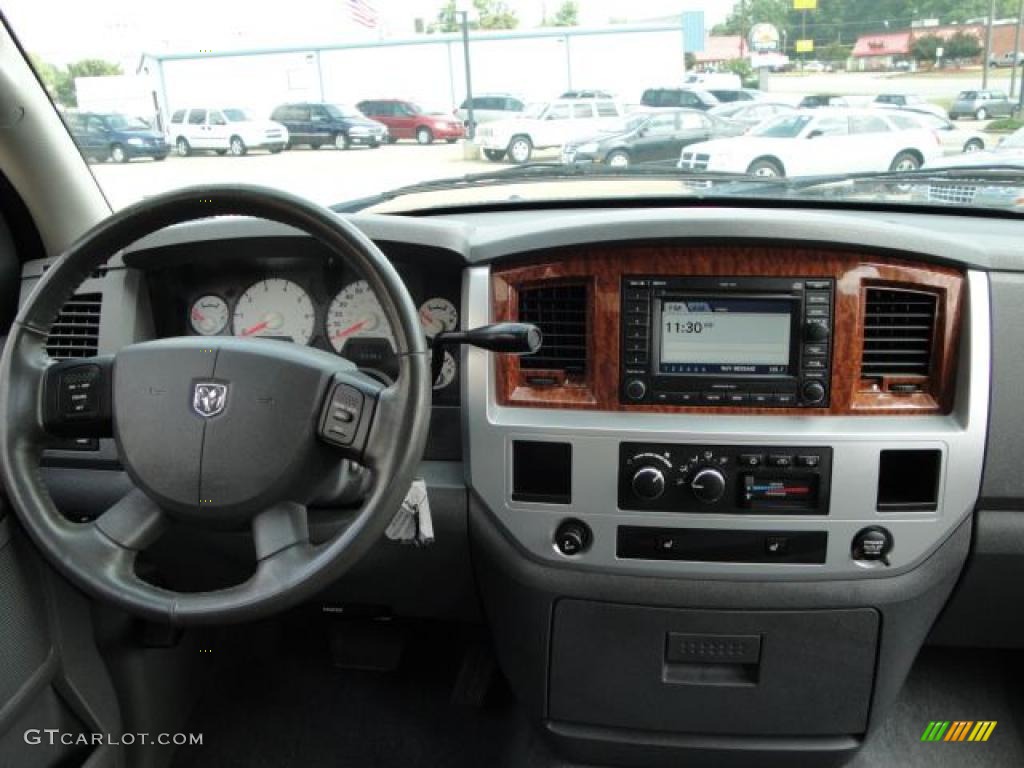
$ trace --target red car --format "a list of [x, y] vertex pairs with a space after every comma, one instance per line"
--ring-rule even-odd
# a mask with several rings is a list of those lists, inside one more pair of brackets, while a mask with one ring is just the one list
[[363, 100], [356, 107], [368, 117], [386, 125], [389, 130], [389, 140], [393, 142], [399, 139], [415, 139], [421, 144], [430, 144], [434, 141], [442, 139], [450, 143], [465, 136], [465, 128], [459, 119], [452, 114], [425, 110], [413, 102], [395, 99]]

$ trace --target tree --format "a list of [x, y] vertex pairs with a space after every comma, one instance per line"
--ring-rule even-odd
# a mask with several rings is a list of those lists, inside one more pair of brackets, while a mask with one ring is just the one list
[[686, 70], [689, 71], [696, 67], [697, 61], [696, 54], [690, 51], [686, 51], [684, 54], [684, 65]]
[[[469, 28], [474, 30], [481, 29], [496, 30], [503, 29], [515, 29], [518, 25], [518, 17], [503, 0], [473, 0], [473, 5], [477, 12], [478, 19], [469, 21]], [[457, 13], [455, 0], [448, 0], [438, 13], [437, 20], [428, 27], [428, 33], [451, 33], [461, 30], [461, 19]]]
[[948, 58], [954, 60], [971, 59], [980, 55], [983, 49], [980, 41], [976, 35], [962, 31], [958, 31], [946, 40], [943, 46], [944, 50], [944, 58]]
[[550, 26], [561, 27], [568, 27], [577, 26], [579, 22], [578, 19], [579, 6], [577, 0], [565, 0], [558, 9], [550, 23]]
[[911, 47], [911, 56], [918, 61], [927, 61], [934, 62], [937, 57], [937, 49], [944, 46], [944, 41], [939, 37], [935, 35], [923, 35], [915, 40]]
[[787, 27], [787, 18], [792, 4], [791, 0], [738, 0], [736, 4], [724, 23], [715, 26], [712, 30], [712, 35], [747, 35], [754, 24], [761, 23], [771, 23], [781, 30]]
[[759, 81], [755, 75], [749, 59], [733, 59], [725, 62], [723, 66], [723, 71], [738, 75], [744, 87], [756, 87]]
[[818, 54], [819, 58], [825, 61], [836, 62], [845, 62], [849, 57], [853, 47], [834, 41], [821, 47]]

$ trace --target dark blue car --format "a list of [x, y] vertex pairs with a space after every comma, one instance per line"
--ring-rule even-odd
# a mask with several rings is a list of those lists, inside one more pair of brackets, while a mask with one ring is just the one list
[[100, 162], [108, 160], [124, 164], [134, 158], [147, 157], [158, 161], [166, 159], [170, 148], [163, 134], [154, 130], [141, 119], [115, 113], [99, 113], [84, 112], [64, 115], [73, 137], [86, 159], [93, 162]]

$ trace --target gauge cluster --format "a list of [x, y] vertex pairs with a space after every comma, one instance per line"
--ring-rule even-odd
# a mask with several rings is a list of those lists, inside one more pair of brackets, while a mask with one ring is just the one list
[[[397, 376], [396, 340], [379, 299], [366, 280], [348, 266], [320, 258], [282, 257], [268, 254], [267, 259], [248, 260], [192, 259], [187, 263], [149, 273], [158, 335], [225, 335], [307, 345], [330, 350], [350, 360], [366, 372], [386, 380]], [[429, 341], [444, 331], [459, 329], [460, 315], [457, 303], [461, 288], [461, 265], [409, 259], [393, 261], [417, 305], [422, 331]], [[447, 353], [434, 385], [434, 404], [459, 404], [458, 360]]]

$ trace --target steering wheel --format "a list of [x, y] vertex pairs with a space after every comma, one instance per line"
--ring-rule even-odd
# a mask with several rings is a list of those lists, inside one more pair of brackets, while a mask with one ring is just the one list
[[[322, 207], [276, 190], [236, 185], [215, 185], [180, 190], [145, 200], [106, 219], [73, 245], [44, 275], [17, 315], [0, 362], [0, 465], [9, 498], [29, 534], [55, 567], [85, 591], [147, 618], [180, 625], [251, 620], [292, 605], [337, 579], [379, 539], [407, 493], [424, 449], [430, 413], [430, 359], [413, 301], [396, 271], [378, 248], [353, 226]], [[58, 312], [90, 272], [141, 237], [171, 225], [221, 215], [251, 216], [287, 224], [316, 238], [333, 254], [361, 272], [379, 298], [395, 336], [399, 375], [390, 387], [360, 373], [351, 362], [325, 351], [273, 340], [249, 340], [223, 336], [170, 338], [128, 345], [112, 356], [54, 362], [44, 348]], [[180, 593], [143, 581], [133, 568], [139, 552], [152, 544], [172, 521], [210, 529], [251, 527], [255, 548], [254, 572], [245, 582], [212, 592]], [[58, 512], [37, 469], [43, 450], [57, 438], [111, 435], [134, 488], [92, 522], [72, 523]], [[343, 458], [367, 466], [372, 478], [361, 507], [350, 524], [325, 543], [313, 545], [308, 536], [307, 506], [319, 485]]]

